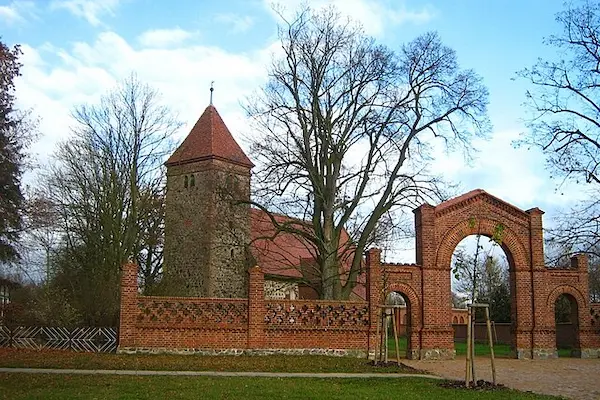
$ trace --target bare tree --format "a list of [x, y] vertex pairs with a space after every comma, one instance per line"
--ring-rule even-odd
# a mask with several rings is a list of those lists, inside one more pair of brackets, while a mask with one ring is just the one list
[[118, 309], [118, 280], [120, 265], [129, 260], [136, 261], [140, 266], [143, 284], [151, 286], [159, 276], [162, 265], [162, 255], [164, 214], [163, 203], [164, 173], [162, 166], [165, 156], [172, 151], [171, 136], [181, 126], [169, 109], [161, 104], [158, 93], [132, 75], [95, 105], [81, 105], [73, 111], [74, 123], [71, 136], [60, 144], [53, 163], [46, 174], [42, 185], [47, 199], [52, 202], [58, 215], [56, 229], [62, 240], [55, 258], [54, 280], [68, 289], [79, 305], [87, 323], [96, 324], [101, 320], [110, 322]]
[[589, 190], [589, 200], [585, 201], [558, 217], [556, 229], [549, 231], [550, 245], [554, 244], [567, 253], [579, 251], [593, 252], [600, 247], [600, 205], [598, 201], [600, 177], [598, 173], [600, 156], [600, 4], [592, 1], [583, 1], [576, 7], [569, 4], [565, 10], [557, 14], [556, 20], [562, 25], [563, 31], [546, 39], [545, 44], [553, 48], [556, 58], [549, 60], [540, 59], [533, 67], [522, 70], [517, 75], [529, 81], [532, 87], [527, 93], [527, 110], [531, 113], [528, 123], [529, 130], [521, 140], [521, 144], [540, 148], [547, 156], [547, 165], [553, 176], [559, 178], [562, 183], [569, 181]]
[[[264, 209], [276, 210], [298, 218], [297, 222], [278, 223], [274, 217], [273, 222], [279, 230], [301, 236], [313, 249], [320, 281], [319, 295], [323, 298], [348, 298], [361, 271], [363, 253], [384, 214], [398, 215], [439, 194], [438, 180], [426, 173], [432, 147], [436, 141], [451, 147], [468, 149], [471, 137], [485, 134], [490, 129], [486, 114], [487, 91], [474, 71], [459, 69], [454, 50], [443, 45], [436, 33], [427, 33], [404, 45], [397, 53], [367, 37], [359, 27], [330, 8], [321, 10], [304, 9], [291, 21], [283, 20], [279, 33], [283, 55], [270, 65], [268, 82], [246, 108], [256, 124], [257, 133], [253, 141], [253, 153], [258, 164], [256, 204]], [[344, 229], [349, 233], [349, 240], [342, 240]]]

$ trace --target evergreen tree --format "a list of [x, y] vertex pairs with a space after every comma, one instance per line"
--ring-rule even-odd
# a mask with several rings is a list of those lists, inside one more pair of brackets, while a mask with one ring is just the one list
[[14, 108], [15, 94], [14, 79], [20, 75], [21, 64], [17, 60], [21, 53], [18, 46], [10, 48], [0, 41], [0, 262], [12, 261], [18, 258], [18, 253], [15, 247], [15, 243], [18, 238], [22, 225], [22, 211], [24, 200], [20, 185], [20, 181], [23, 170], [23, 151], [26, 144], [23, 133], [24, 125], [22, 115]]

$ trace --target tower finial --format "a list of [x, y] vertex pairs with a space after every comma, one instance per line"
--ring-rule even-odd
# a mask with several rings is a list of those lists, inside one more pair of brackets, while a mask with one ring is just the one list
[[210, 105], [213, 105], [213, 97], [214, 85], [214, 81], [211, 81], [210, 92]]

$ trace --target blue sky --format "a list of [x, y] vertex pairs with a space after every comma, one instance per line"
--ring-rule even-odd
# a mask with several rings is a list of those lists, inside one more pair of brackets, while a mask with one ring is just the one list
[[[210, 82], [215, 81], [215, 104], [236, 137], [248, 134], [241, 102], [265, 81], [266, 68], [277, 45], [276, 29], [277, 19], [271, 8], [271, 0], [228, 0], [218, 1], [188, 0], [67, 0], [9, 1], [0, 0], [0, 31], [4, 42], [23, 46], [23, 74], [18, 83], [18, 101], [21, 106], [31, 108], [41, 119], [40, 130], [43, 136], [33, 149], [42, 162], [51, 154], [57, 141], [69, 137], [69, 112], [77, 104], [95, 101], [120, 79], [135, 71], [139, 77], [161, 91], [165, 102], [177, 112], [187, 126], [179, 132], [179, 140], [184, 136], [207, 105]], [[461, 66], [473, 69], [482, 76], [490, 92], [490, 115], [494, 128], [489, 141], [475, 143], [480, 151], [468, 166], [461, 155], [439, 153], [432, 168], [447, 178], [460, 183], [465, 191], [480, 187], [524, 209], [538, 207], [547, 211], [546, 224], [550, 224], [552, 215], [582, 196], [580, 192], [563, 187], [563, 195], [555, 192], [556, 182], [551, 181], [543, 167], [543, 157], [539, 152], [513, 148], [512, 143], [523, 130], [525, 81], [512, 80], [518, 70], [532, 65], [538, 57], [554, 57], [553, 51], [542, 44], [542, 38], [561, 31], [553, 16], [564, 7], [561, 0], [502, 1], [460, 0], [448, 1], [342, 0], [317, 0], [308, 2], [313, 8], [333, 3], [344, 13], [361, 22], [366, 32], [394, 49], [425, 31], [437, 30], [445, 44], [455, 49]], [[293, 12], [302, 2], [298, 0], [281, 1], [287, 12]]]

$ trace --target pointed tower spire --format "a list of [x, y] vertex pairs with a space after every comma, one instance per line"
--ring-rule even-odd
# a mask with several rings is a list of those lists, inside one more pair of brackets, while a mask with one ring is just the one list
[[[245, 298], [248, 290], [245, 244], [250, 242], [250, 221], [249, 217], [250, 183], [252, 163], [230, 133], [215, 107], [211, 104], [204, 111], [183, 142], [165, 163], [167, 167], [165, 208], [164, 261], [166, 276], [170, 276], [179, 295], [203, 297]], [[226, 189], [228, 196], [222, 196]]]
[[247, 167], [251, 169], [254, 165], [247, 156], [232, 136], [215, 107], [212, 104], [207, 107], [186, 138], [183, 142], [165, 163], [167, 166], [187, 164], [188, 163], [212, 159], [220, 160]]

